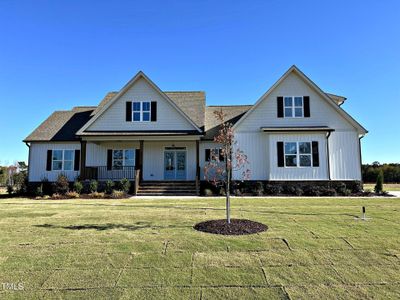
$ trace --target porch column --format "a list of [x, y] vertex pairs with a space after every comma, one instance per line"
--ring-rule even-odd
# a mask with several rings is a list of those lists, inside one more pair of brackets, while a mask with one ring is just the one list
[[81, 153], [80, 162], [80, 176], [83, 178], [81, 179], [86, 179], [86, 151], [87, 141], [82, 141], [81, 139], [80, 144], [81, 144], [81, 148], [80, 155]]
[[200, 173], [199, 156], [199, 140], [196, 140], [196, 177], [197, 177], [199, 181], [200, 179]]
[[139, 163], [140, 177], [140, 181], [143, 181], [143, 153], [144, 141], [142, 140], [140, 140], [139, 157]]

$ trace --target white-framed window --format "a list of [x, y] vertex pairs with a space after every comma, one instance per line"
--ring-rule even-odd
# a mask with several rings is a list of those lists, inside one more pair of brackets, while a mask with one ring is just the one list
[[135, 164], [135, 149], [115, 149], [113, 150], [112, 151], [112, 169], [115, 170], [119, 170], [123, 169], [124, 166], [132, 166], [132, 168]]
[[132, 121], [135, 122], [149, 122], [151, 119], [151, 102], [149, 101], [140, 101], [142, 102], [134, 101], [136, 102], [132, 102]]
[[70, 171], [74, 169], [74, 159], [75, 151], [73, 150], [53, 150], [52, 153], [52, 170], [56, 171], [61, 170]]
[[311, 142], [284, 142], [284, 155], [285, 167], [312, 167], [312, 147]]
[[304, 117], [304, 104], [303, 97], [301, 96], [285, 96], [284, 99], [284, 117], [287, 118], [300, 118]]
[[225, 161], [225, 157], [221, 148], [212, 148], [210, 149], [206, 149], [206, 161], [215, 161], [219, 160], [221, 162]]

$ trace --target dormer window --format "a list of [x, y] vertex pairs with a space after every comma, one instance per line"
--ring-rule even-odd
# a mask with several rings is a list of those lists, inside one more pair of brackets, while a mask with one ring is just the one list
[[141, 102], [132, 102], [132, 120], [135, 122], [149, 122], [151, 119], [151, 106], [149, 101], [145, 101]]
[[303, 98], [302, 96], [285, 96], [284, 99], [284, 117], [287, 118], [299, 118], [304, 117], [304, 113]]

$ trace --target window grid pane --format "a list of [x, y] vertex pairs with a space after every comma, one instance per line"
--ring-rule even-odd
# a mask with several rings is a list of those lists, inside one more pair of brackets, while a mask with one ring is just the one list
[[61, 150], [53, 150], [52, 160], [62, 160], [63, 158], [63, 151]]
[[139, 111], [140, 113], [140, 102], [133, 102], [133, 111]]
[[150, 121], [150, 113], [148, 112], [143, 112], [143, 120], [141, 121]]
[[300, 155], [300, 166], [303, 167], [310, 167], [311, 165], [311, 155]]
[[297, 143], [293, 142], [289, 142], [285, 143], [285, 154], [297, 154]]
[[142, 103], [143, 109], [143, 111], [150, 111], [150, 102], [144, 102]]

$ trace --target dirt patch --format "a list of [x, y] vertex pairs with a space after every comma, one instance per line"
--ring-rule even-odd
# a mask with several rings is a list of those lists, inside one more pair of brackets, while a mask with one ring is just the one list
[[232, 219], [230, 224], [227, 223], [226, 219], [221, 219], [219, 220], [211, 220], [199, 223], [194, 226], [194, 229], [199, 231], [216, 234], [229, 235], [243, 235], [252, 234], [265, 231], [269, 228], [267, 226], [261, 223], [245, 219]]

